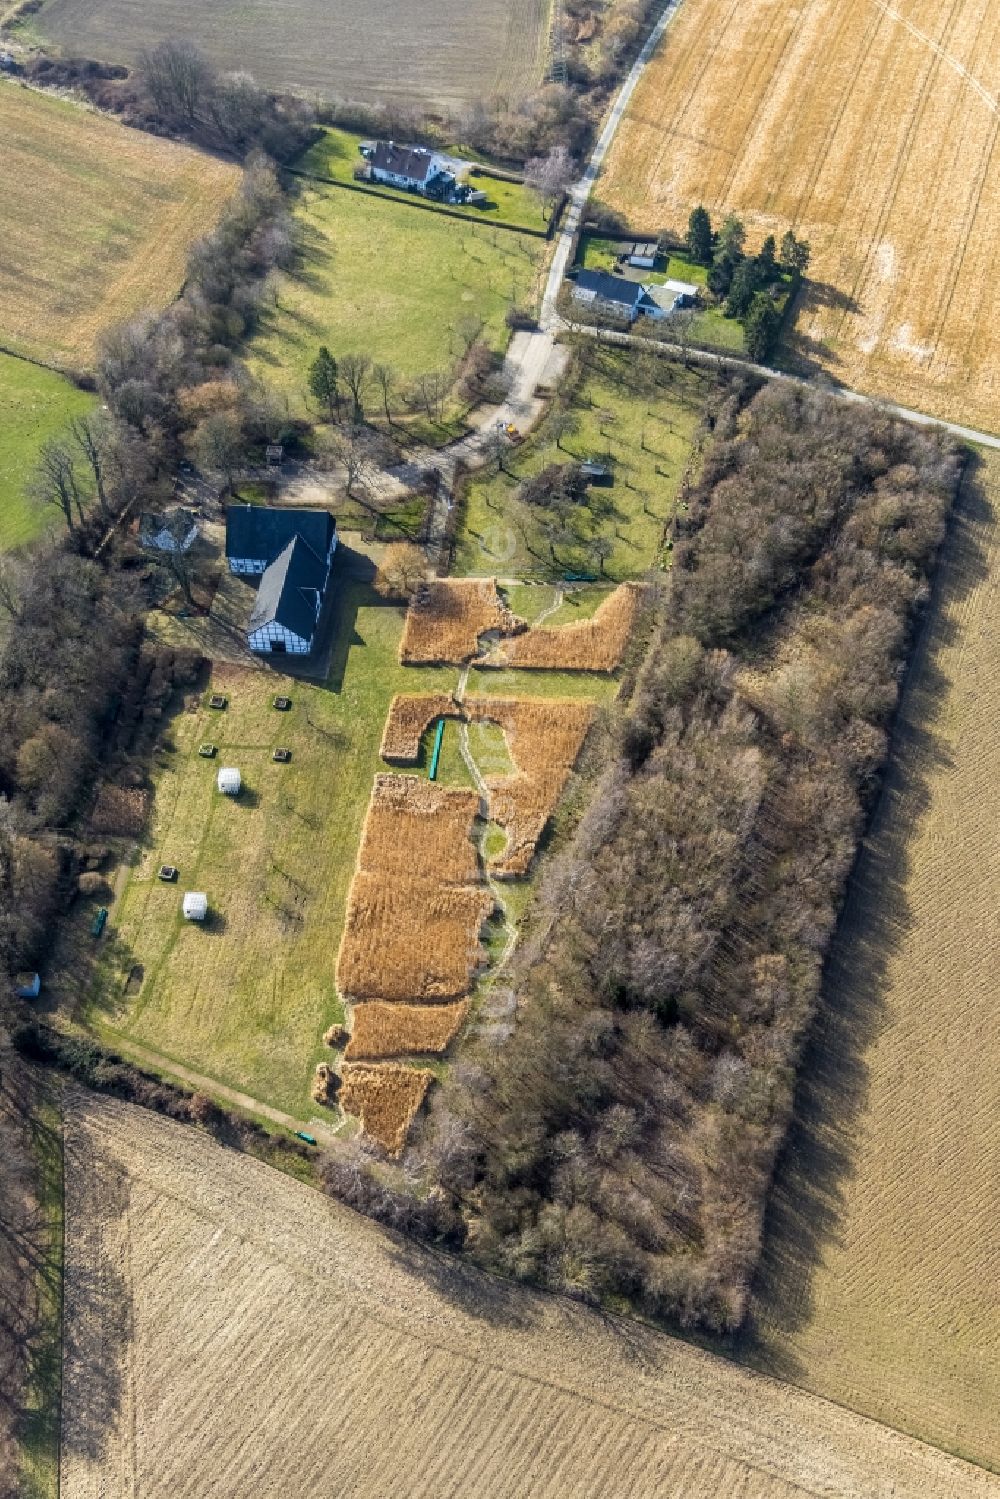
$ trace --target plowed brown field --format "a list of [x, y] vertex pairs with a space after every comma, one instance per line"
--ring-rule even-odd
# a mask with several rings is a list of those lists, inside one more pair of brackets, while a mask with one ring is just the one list
[[985, 1499], [1000, 1492], [999, 1480], [841, 1409], [646, 1329], [482, 1277], [445, 1257], [424, 1252], [246, 1156], [218, 1147], [197, 1131], [116, 1102], [80, 1096], [67, 1118], [67, 1264], [62, 1499], [139, 1495], [144, 1499], [314, 1499], [334, 1495], [362, 1499], [599, 1499], [803, 1499]]
[[1000, 1469], [1000, 1013], [998, 1004], [1000, 871], [996, 834], [1000, 823], [1000, 457], [992, 454], [964, 486], [940, 573], [937, 597], [901, 703], [888, 786], [854, 879], [831, 958], [820, 1024], [806, 1062], [791, 1151], [778, 1178], [769, 1226], [764, 1277], [754, 1308], [762, 1365], [873, 1417]]
[[615, 143], [597, 193], [643, 228], [684, 228], [691, 206], [703, 201], [715, 218], [732, 211], [744, 217], [754, 239], [792, 227], [813, 244], [812, 286], [797, 319], [798, 354], [848, 384], [971, 426], [1000, 430], [1000, 282], [992, 270], [1000, 204], [1000, 8], [986, 0], [866, 0], [687, 0], [642, 80]]
[[268, 86], [351, 101], [420, 100], [456, 108], [492, 94], [516, 95], [536, 87], [544, 68], [549, 10], [546, 0], [475, 0], [474, 5], [451, 0], [379, 0], [373, 4], [363, 0], [282, 0], [281, 5], [248, 3], [243, 0], [157, 0], [155, 5], [136, 5], [133, 0], [49, 0], [32, 25], [68, 54], [135, 64], [142, 50], [172, 35], [192, 40], [222, 69], [247, 69]]

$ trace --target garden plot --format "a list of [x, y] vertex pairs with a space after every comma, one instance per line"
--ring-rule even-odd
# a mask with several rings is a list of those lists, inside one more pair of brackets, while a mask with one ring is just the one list
[[503, 729], [517, 772], [512, 775], [486, 775], [489, 820], [504, 830], [506, 844], [489, 859], [490, 872], [500, 879], [527, 875], [540, 838], [561, 796], [595, 715], [594, 704], [585, 701], [553, 699], [511, 699], [469, 698], [464, 705], [470, 723], [495, 723]]
[[480, 879], [472, 833], [479, 811], [479, 798], [476, 791], [448, 788], [412, 775], [378, 774], [375, 782], [364, 826], [358, 861], [358, 871], [372, 873], [389, 881], [406, 880], [417, 874], [451, 885], [473, 884]]

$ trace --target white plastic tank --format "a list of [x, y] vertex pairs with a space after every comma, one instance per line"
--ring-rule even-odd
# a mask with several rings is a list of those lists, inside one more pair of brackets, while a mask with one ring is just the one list
[[195, 921], [204, 921], [208, 911], [208, 899], [206, 894], [202, 892], [186, 892], [183, 898], [182, 908], [184, 917], [188, 920]]
[[241, 775], [239, 769], [232, 767], [223, 767], [218, 771], [217, 781], [218, 791], [234, 797], [239, 794], [241, 787]]

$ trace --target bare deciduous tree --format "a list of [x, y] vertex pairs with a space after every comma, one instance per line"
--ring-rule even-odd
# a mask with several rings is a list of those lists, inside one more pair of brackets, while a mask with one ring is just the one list
[[526, 184], [540, 200], [544, 217], [548, 216], [554, 206], [575, 180], [577, 168], [565, 146], [557, 145], [546, 156], [533, 158], [525, 165], [524, 178]]

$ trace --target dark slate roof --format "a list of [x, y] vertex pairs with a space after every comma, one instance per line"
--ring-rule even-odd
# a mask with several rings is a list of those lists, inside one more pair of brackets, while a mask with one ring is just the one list
[[643, 302], [644, 292], [641, 283], [614, 276], [604, 271], [581, 270], [576, 277], [576, 287], [591, 291], [604, 300], [617, 303], [629, 308], [636, 308]]
[[315, 591], [323, 591], [327, 576], [326, 563], [297, 535], [263, 573], [248, 627], [249, 634], [272, 622], [278, 623], [303, 638], [311, 640], [316, 626]]
[[326, 558], [337, 526], [334, 517], [325, 510], [285, 509], [245, 505], [230, 505], [226, 513], [226, 557], [261, 560], [268, 564], [274, 561], [294, 537], [300, 536], [318, 557]]
[[422, 183], [427, 179], [433, 158], [433, 154], [424, 148], [397, 145], [393, 142], [378, 141], [369, 158], [372, 167]]

